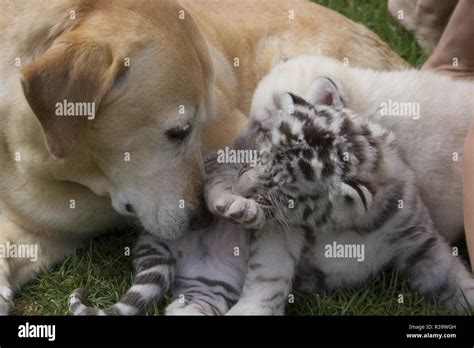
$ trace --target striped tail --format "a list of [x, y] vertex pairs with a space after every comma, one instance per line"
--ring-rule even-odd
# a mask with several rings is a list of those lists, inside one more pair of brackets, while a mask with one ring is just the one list
[[106, 309], [99, 309], [87, 306], [82, 303], [85, 297], [85, 293], [84, 289], [77, 289], [70, 295], [69, 302], [69, 311], [71, 315], [77, 316], [81, 315], [92, 316], [105, 315], [103, 316], [122, 315], [137, 315], [143, 313], [146, 308], [162, 298], [169, 290], [174, 280], [176, 265], [176, 260], [174, 248], [156, 237], [147, 233], [142, 233], [134, 250], [133, 257], [133, 264], [135, 272], [134, 280], [132, 285], [119, 302]]

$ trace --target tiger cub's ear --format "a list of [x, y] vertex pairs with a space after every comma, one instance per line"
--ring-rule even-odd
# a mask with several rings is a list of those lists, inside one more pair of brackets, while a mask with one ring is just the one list
[[337, 86], [334, 81], [327, 77], [321, 77], [314, 81], [310, 87], [306, 96], [306, 100], [313, 105], [324, 105], [331, 106], [335, 108], [342, 108], [344, 107], [342, 94]]
[[281, 109], [288, 113], [293, 113], [294, 111], [294, 104], [293, 97], [288, 93], [284, 93], [280, 96], [281, 104]]

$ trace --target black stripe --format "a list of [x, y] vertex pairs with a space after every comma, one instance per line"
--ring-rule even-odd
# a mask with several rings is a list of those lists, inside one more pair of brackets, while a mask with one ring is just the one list
[[136, 259], [137, 259], [148, 256], [159, 256], [163, 255], [163, 252], [159, 251], [158, 250], [153, 248], [150, 248], [145, 251], [143, 251], [139, 253], [135, 253], [133, 257]]
[[[239, 297], [238, 296], [232, 297], [228, 296], [228, 294], [223, 293], [219, 291], [215, 291], [211, 289], [208, 290], [211, 291], [213, 295], [222, 297], [226, 303], [227, 307], [229, 308], [233, 306], [237, 301]], [[240, 294], [239, 295], [240, 297]]]
[[[218, 292], [211, 292], [211, 294], [198, 290], [191, 290], [186, 292], [184, 295], [186, 296], [189, 294], [195, 294], [207, 297], [208, 298], [215, 301], [219, 300], [214, 297], [217, 296], [221, 297], [224, 301], [227, 308], [231, 308], [235, 303], [238, 299], [232, 299], [228, 297], [222, 293]], [[218, 315], [222, 314], [218, 308], [217, 306], [210, 302], [201, 298], [202, 297], [197, 297], [193, 296], [193, 302], [203, 301], [212, 306], [218, 311]]]
[[192, 278], [180, 276], [178, 278], [190, 280], [202, 283], [207, 285], [211, 287], [215, 287], [219, 286], [223, 288], [230, 293], [234, 294], [235, 295], [240, 295], [240, 292], [235, 289], [229, 284], [221, 281], [209, 279], [204, 277], [198, 277]]
[[414, 235], [419, 229], [419, 227], [415, 225], [407, 228], [393, 235], [388, 241], [388, 243], [392, 245], [399, 242], [406, 237]]
[[158, 241], [155, 241], [155, 243], [162, 247], [171, 255], [173, 255], [173, 253], [165, 242], [160, 241], [156, 240]]
[[402, 241], [403, 240], [410, 241], [414, 241], [421, 236], [427, 232], [427, 228], [425, 226], [418, 224], [416, 224], [401, 231], [396, 234], [388, 241], [390, 244], [394, 244]]
[[295, 141], [297, 140], [297, 136], [294, 134], [293, 133], [290, 126], [287, 122], [283, 121], [282, 121], [279, 126], [278, 129], [285, 137], [287, 141], [291, 141], [291, 140]]
[[267, 277], [262, 275], [258, 275], [260, 276], [255, 277], [254, 281], [257, 282], [279, 282], [281, 281], [288, 282], [288, 278], [282, 277], [283, 276], [271, 277]]
[[431, 236], [433, 237], [428, 238], [419, 248], [417, 252], [407, 258], [406, 262], [406, 266], [408, 269], [412, 269], [416, 264], [431, 257], [431, 253], [430, 255], [431, 250], [436, 244], [438, 240], [439, 239], [435, 236]]
[[120, 303], [136, 308], [140, 311], [144, 309], [146, 304], [146, 301], [145, 301], [140, 293], [133, 291], [129, 291], [121, 298]]
[[342, 135], [347, 135], [353, 132], [353, 123], [350, 119], [346, 117], [343, 121], [341, 126], [339, 130], [339, 134]]
[[335, 138], [334, 134], [328, 130], [322, 129], [314, 124], [306, 123], [302, 127], [304, 138], [308, 145], [313, 148], [320, 147], [323, 149], [329, 150], [333, 145]]
[[307, 108], [311, 110], [315, 107], [309, 103], [303, 98], [299, 96], [295, 95], [291, 93], [287, 93], [291, 96], [292, 100], [295, 105], [299, 105]]
[[314, 179], [315, 174], [313, 169], [311, 165], [306, 160], [300, 159], [298, 161], [298, 165], [302, 174], [307, 181], [313, 181]]
[[[363, 124], [362, 123], [361, 128], [360, 134], [367, 138], [371, 136], [372, 134], [372, 133], [368, 127], [368, 125], [367, 124]], [[370, 144], [370, 141], [369, 142]]]
[[263, 265], [259, 263], [254, 262], [250, 262], [248, 265], [249, 270], [255, 270], [262, 267]]
[[321, 173], [325, 177], [333, 175], [335, 171], [335, 167], [333, 163], [329, 161], [329, 155], [328, 158], [323, 161], [324, 165], [324, 166]]
[[323, 224], [327, 223], [332, 212], [333, 207], [331, 202], [329, 201], [328, 201], [325, 208], [323, 213], [315, 220], [315, 225], [318, 227], [322, 226]]
[[305, 159], [309, 160], [313, 159], [314, 155], [314, 153], [312, 149], [303, 149], [302, 154]]
[[367, 210], [367, 201], [365, 196], [363, 192], [359, 187], [357, 182], [350, 180], [348, 180], [344, 182], [355, 190], [359, 196], [364, 206], [365, 210]]
[[[197, 289], [202, 289], [202, 285], [192, 284], [191, 284], [178, 281], [175, 284], [177, 289], [178, 287], [180, 291], [180, 292], [184, 294], [185, 298], [188, 294], [197, 293], [201, 293], [201, 291]], [[225, 302], [228, 308], [229, 308], [234, 304], [235, 304], [240, 296], [240, 292], [239, 294], [233, 297], [227, 296], [230, 294], [226, 294], [219, 291], [217, 291], [211, 288], [206, 288], [206, 291], [209, 291], [212, 295], [221, 297]]]
[[350, 145], [350, 149], [354, 156], [358, 159], [360, 163], [364, 163], [367, 159], [365, 152], [366, 147], [365, 144], [363, 144], [361, 139], [357, 139], [354, 135], [349, 141]]
[[288, 173], [293, 180], [295, 180], [295, 176], [293, 168], [289, 162], [286, 162], [286, 169]]
[[303, 123], [310, 122], [309, 116], [303, 113], [298, 110], [295, 110], [291, 115], [298, 120]]
[[134, 251], [134, 255], [140, 253], [142, 251], [148, 252], [152, 250], [157, 250], [153, 248], [152, 248], [150, 244], [144, 244], [146, 245], [137, 246], [135, 250]]
[[333, 115], [328, 111], [330, 110], [321, 109], [317, 109], [317, 116], [319, 116], [325, 118], [327, 120], [327, 124], [331, 124], [331, 123], [333, 119]]
[[316, 240], [315, 233], [314, 235], [313, 229], [312, 229], [307, 225], [304, 224], [300, 226], [303, 229], [304, 233], [304, 237], [307, 244], [307, 245], [311, 246], [315, 244]]
[[303, 220], [306, 221], [307, 221], [308, 217], [313, 213], [312, 209], [310, 207], [306, 206], [303, 212]]
[[143, 269], [147, 269], [160, 265], [168, 266], [172, 266], [176, 264], [176, 260], [175, 259], [156, 257], [151, 257], [149, 258], [148, 258], [143, 261], [139, 262], [139, 266], [143, 271]]
[[165, 287], [167, 283], [165, 278], [162, 274], [155, 272], [149, 272], [145, 274], [138, 274], [135, 279], [133, 285], [141, 285], [146, 284], [157, 285], [161, 287]]
[[[397, 181], [391, 184], [385, 184], [386, 192], [378, 193], [382, 199], [377, 200], [378, 204], [372, 205], [376, 211], [373, 215], [375, 216], [372, 220], [367, 222], [363, 225], [352, 226], [356, 232], [360, 234], [372, 232], [380, 228], [401, 211], [398, 208], [398, 200], [403, 198], [404, 190], [404, 184]], [[365, 187], [369, 189], [369, 185]]]

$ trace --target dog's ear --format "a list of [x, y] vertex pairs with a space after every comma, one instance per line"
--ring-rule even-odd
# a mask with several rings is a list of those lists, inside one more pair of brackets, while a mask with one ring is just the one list
[[332, 106], [336, 108], [343, 108], [343, 97], [341, 92], [333, 80], [327, 77], [321, 77], [314, 81], [309, 90], [305, 98], [307, 101], [313, 105], [325, 105]]
[[40, 122], [48, 149], [52, 155], [58, 158], [63, 158], [69, 155], [76, 149], [87, 126], [89, 115], [77, 115], [77, 108], [72, 108], [67, 117], [58, 112], [61, 105], [80, 105], [88, 107], [96, 113], [104, 97], [108, 93], [114, 95], [114, 81], [120, 80], [118, 88], [123, 88], [122, 76], [127, 72], [122, 60], [114, 59], [111, 49], [105, 44], [96, 42], [91, 38], [81, 37], [78, 33], [70, 32], [48, 49], [37, 59], [23, 69], [21, 81], [24, 94], [31, 108]]

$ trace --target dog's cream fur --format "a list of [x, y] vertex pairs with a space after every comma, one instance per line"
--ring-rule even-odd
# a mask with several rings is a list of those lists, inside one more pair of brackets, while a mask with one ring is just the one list
[[[197, 213], [201, 194], [201, 149], [205, 152], [231, 143], [246, 120], [253, 92], [259, 80], [279, 61], [304, 53], [323, 54], [347, 60], [353, 65], [381, 69], [403, 68], [407, 65], [373, 33], [330, 10], [300, 0], [244, 1], [187, 1], [133, 0], [96, 1], [90, 0], [40, 1], [15, 0], [0, 2], [0, 120], [0, 198], [5, 206], [0, 226], [0, 243], [38, 244], [40, 251], [38, 262], [20, 259], [0, 259], [0, 314], [8, 313], [14, 292], [38, 271], [59, 261], [85, 238], [112, 228], [128, 226], [137, 218], [146, 229], [164, 238], [178, 238], [190, 221], [190, 216]], [[63, 100], [95, 103], [96, 118], [90, 121], [83, 117], [60, 118], [53, 115], [54, 104]], [[166, 130], [191, 122], [194, 130], [180, 145], [164, 135]], [[128, 203], [134, 210], [125, 209]]]
[[[265, 108], [272, 103], [274, 94], [285, 92], [292, 92], [298, 95], [306, 95], [314, 81], [321, 77], [328, 77], [335, 82], [344, 99], [345, 106], [359, 114], [371, 118], [394, 132], [404, 159], [415, 171], [421, 194], [440, 233], [452, 241], [463, 232], [462, 158], [464, 142], [470, 125], [474, 120], [474, 83], [460, 81], [428, 71], [411, 70], [384, 72], [345, 66], [334, 59], [320, 56], [301, 56], [277, 65], [261, 82], [255, 92], [250, 115], [265, 115]], [[420, 110], [419, 115], [396, 116], [382, 114], [382, 106], [390, 100], [394, 103], [418, 103]]]

